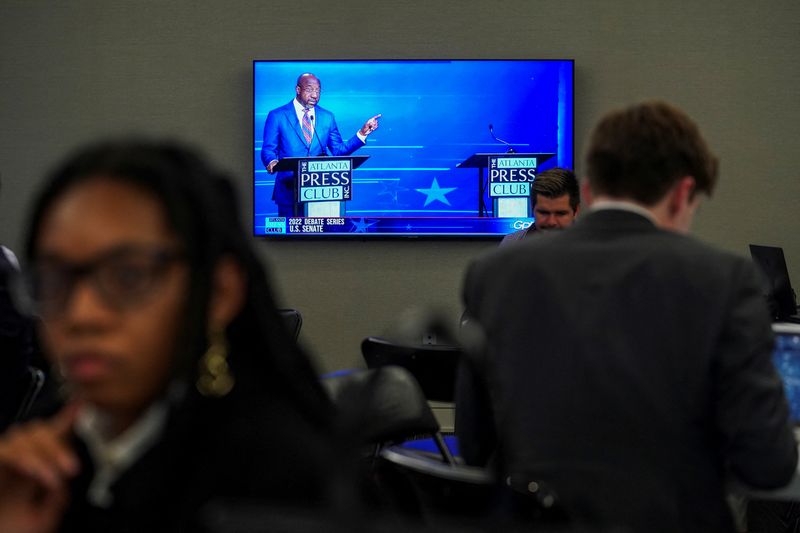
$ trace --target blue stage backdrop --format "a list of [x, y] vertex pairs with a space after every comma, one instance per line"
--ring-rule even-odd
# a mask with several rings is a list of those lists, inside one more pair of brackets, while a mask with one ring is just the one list
[[[457, 168], [458, 164], [476, 153], [505, 153], [508, 147], [494, 140], [488, 128], [491, 123], [495, 135], [511, 144], [517, 153], [544, 153], [555, 154], [537, 164], [536, 172], [556, 166], [573, 168], [573, 60], [460, 60], [456, 61], [254, 61], [254, 233], [258, 235], [308, 235], [415, 236], [502, 235], [531, 224], [531, 217], [500, 218], [493, 212], [484, 170], [481, 179], [476, 168]], [[381, 113], [380, 127], [367, 138], [367, 144], [351, 154], [370, 158], [353, 172], [351, 198], [340, 217], [279, 219], [277, 206], [271, 199], [276, 176], [267, 172], [260, 157], [267, 113], [292, 101], [298, 76], [306, 71], [318, 76], [322, 90], [318, 106], [333, 112], [343, 139], [352, 137], [368, 118]], [[479, 181], [483, 179], [485, 212], [480, 213]]]

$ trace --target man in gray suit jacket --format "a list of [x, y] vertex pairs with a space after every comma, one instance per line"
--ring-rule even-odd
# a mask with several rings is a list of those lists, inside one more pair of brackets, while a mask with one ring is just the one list
[[[467, 462], [485, 464], [492, 456], [504, 476], [541, 479], [554, 489], [573, 518], [591, 523], [623, 525], [633, 531], [702, 532], [732, 531], [733, 523], [724, 499], [726, 482], [731, 476], [755, 487], [772, 488], [789, 482], [798, 458], [782, 385], [770, 359], [773, 343], [768, 313], [750, 261], [710, 247], [686, 235], [700, 201], [714, 190], [718, 164], [690, 117], [670, 105], [654, 101], [614, 112], [604, 117], [591, 135], [582, 194], [590, 209], [571, 228], [497, 250], [470, 266], [463, 288], [467, 312], [483, 328], [488, 347], [479, 373], [464, 372], [459, 387], [456, 426]], [[469, 385], [486, 387], [483, 394], [471, 394]]]

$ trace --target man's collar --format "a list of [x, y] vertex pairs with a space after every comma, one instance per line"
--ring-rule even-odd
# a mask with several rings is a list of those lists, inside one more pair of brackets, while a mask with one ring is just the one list
[[[300, 114], [303, 114], [306, 108], [295, 98], [293, 101], [295, 111]], [[313, 115], [314, 113], [314, 108], [313, 106], [309, 108], [308, 107], [309, 114]]]
[[656, 218], [652, 212], [646, 208], [633, 202], [625, 200], [598, 200], [591, 205], [589, 209], [590, 212], [605, 210], [620, 210], [638, 214], [648, 219], [654, 224], [658, 225]]

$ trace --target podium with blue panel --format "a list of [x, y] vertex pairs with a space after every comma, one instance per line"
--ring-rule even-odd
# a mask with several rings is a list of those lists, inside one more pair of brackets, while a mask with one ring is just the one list
[[[480, 217], [490, 216], [484, 199], [487, 192], [492, 201], [491, 216], [499, 218], [523, 218], [532, 216], [530, 208], [530, 187], [538, 171], [540, 165], [557, 154], [551, 153], [475, 153], [457, 165], [457, 168], [476, 168], [478, 172], [478, 213]], [[484, 169], [488, 170], [484, 179]]]
[[303, 217], [344, 217], [346, 210], [346, 202], [352, 199], [353, 170], [362, 165], [370, 156], [337, 156], [289, 157], [281, 159], [276, 166], [277, 171], [290, 171], [294, 173], [296, 196], [297, 202], [303, 206]]

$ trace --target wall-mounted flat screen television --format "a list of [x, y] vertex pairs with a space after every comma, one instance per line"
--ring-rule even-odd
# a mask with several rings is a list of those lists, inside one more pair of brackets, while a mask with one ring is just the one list
[[529, 199], [530, 186], [538, 172], [554, 167], [574, 168], [574, 64], [572, 60], [400, 60], [294, 61], [258, 60], [253, 62], [254, 234], [281, 237], [417, 237], [500, 236], [527, 227], [533, 222]]

